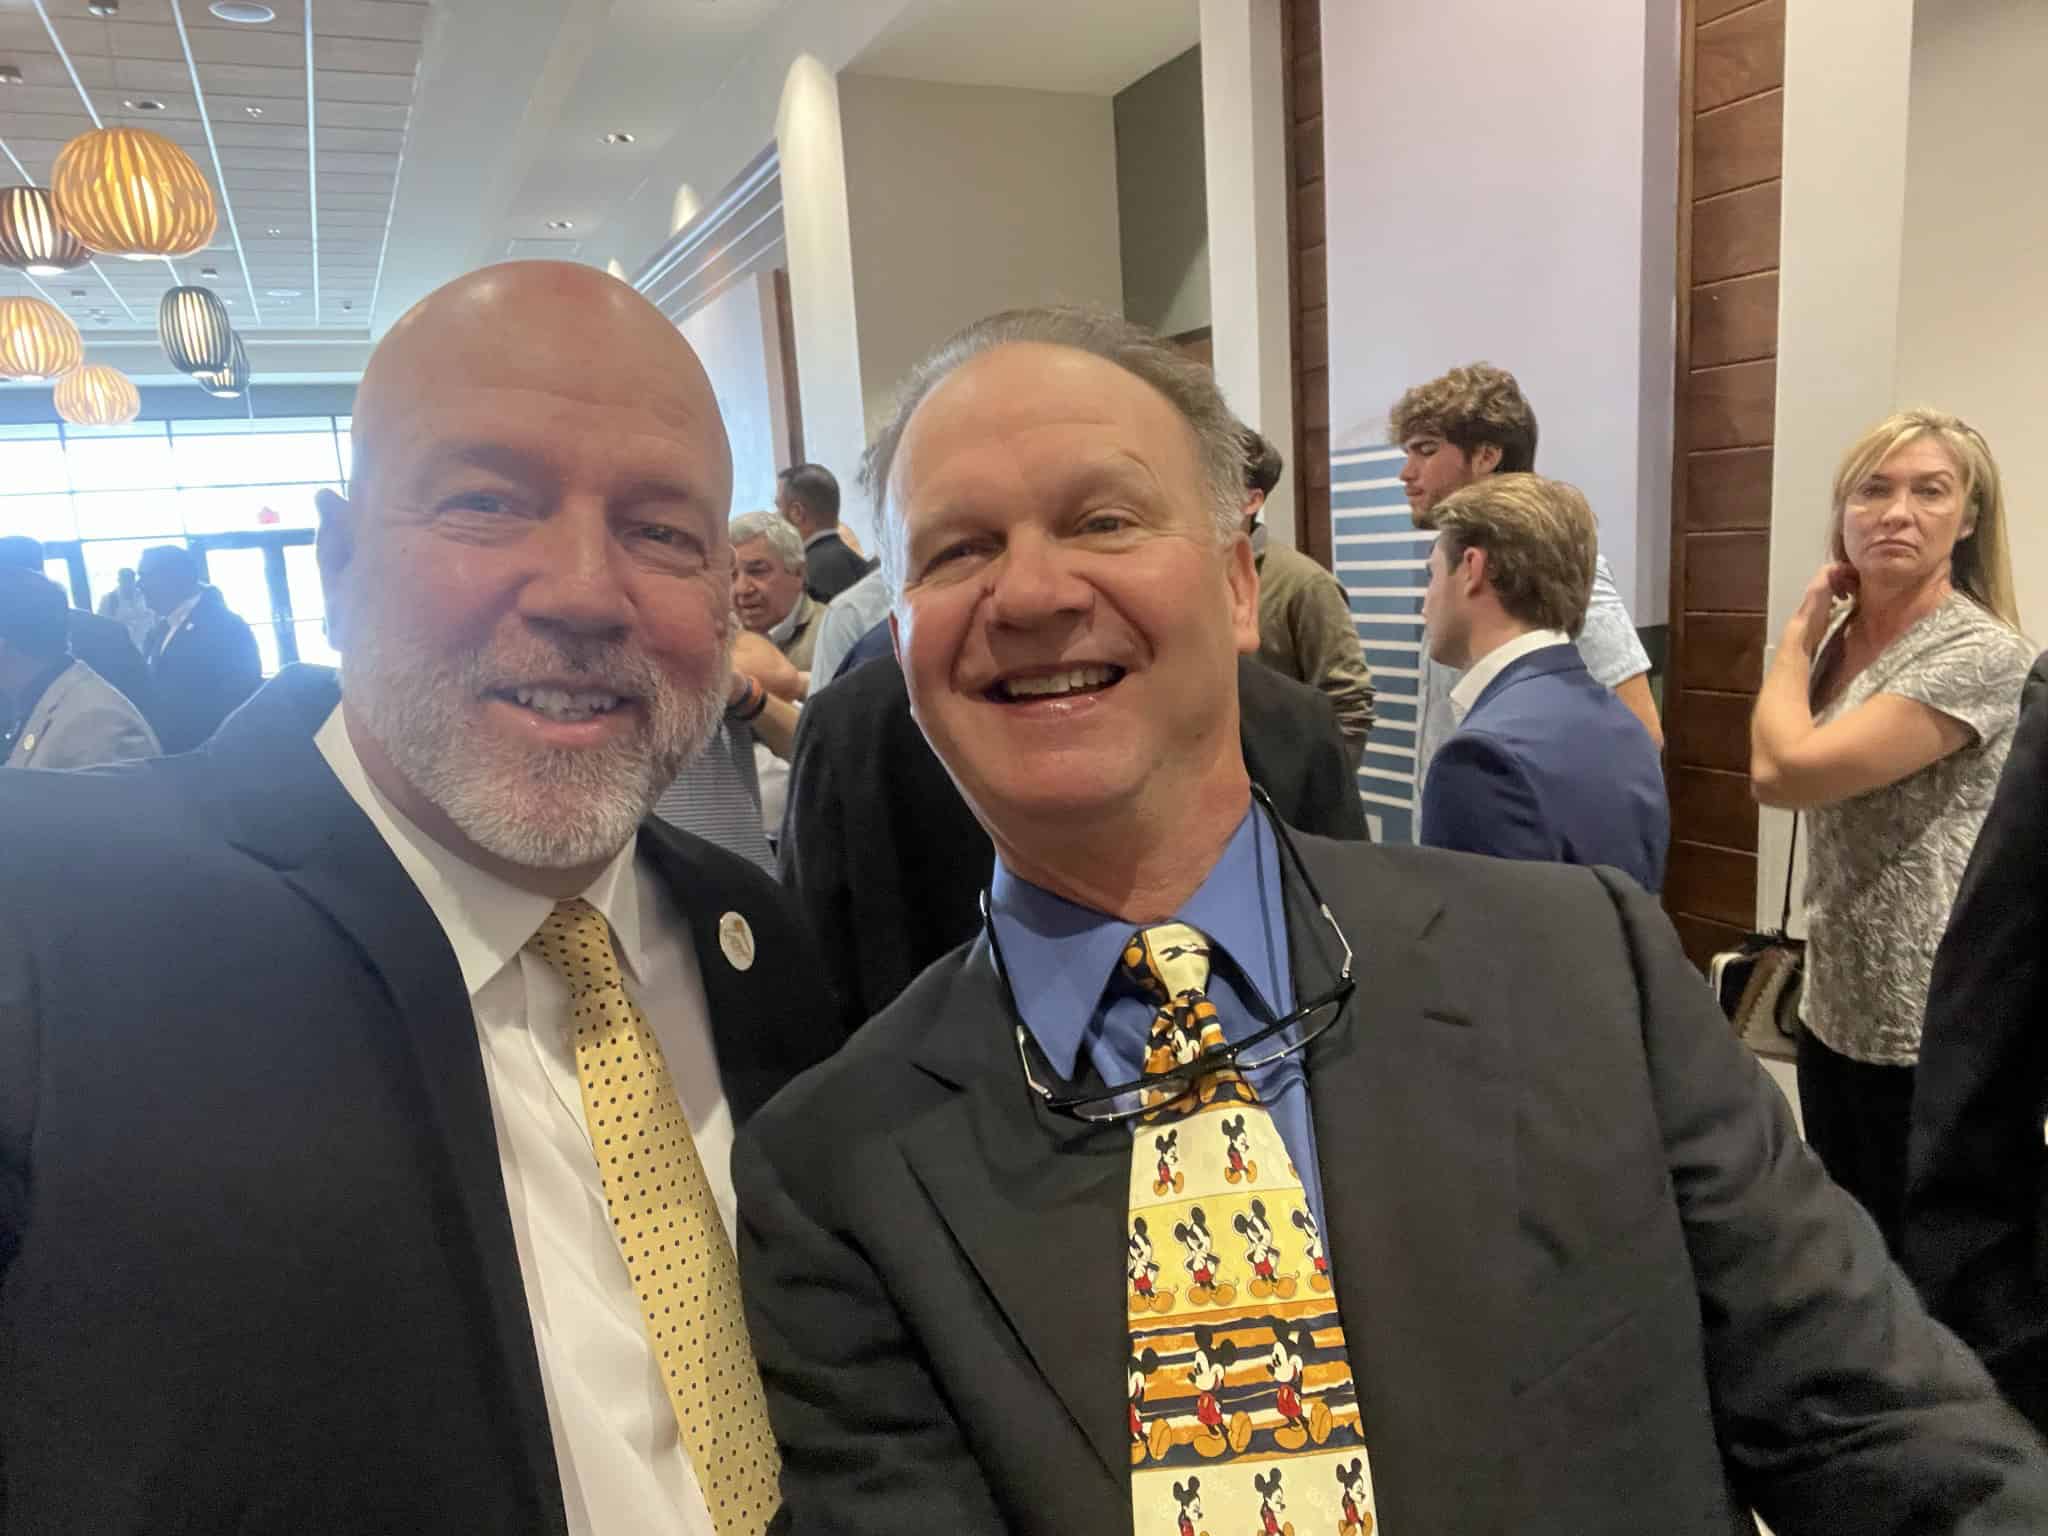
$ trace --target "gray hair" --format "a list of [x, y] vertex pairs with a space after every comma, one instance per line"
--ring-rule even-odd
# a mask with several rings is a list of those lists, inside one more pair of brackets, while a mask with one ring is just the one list
[[1211, 369], [1178, 352], [1153, 332], [1110, 313], [1085, 308], [1055, 306], [1010, 310], [980, 320], [954, 335], [918, 364], [905, 379], [893, 414], [874, 439], [863, 458], [859, 479], [877, 512], [880, 556], [888, 590], [900, 594], [906, 575], [907, 551], [902, 518], [887, 509], [889, 478], [903, 434], [915, 410], [951, 373], [980, 355], [1010, 344], [1037, 344], [1071, 348], [1108, 361], [1153, 388], [1171, 404], [1193, 434], [1209, 496], [1217, 541], [1224, 545], [1241, 532], [1246, 495], [1242, 427], [1225, 402]]
[[735, 550], [742, 545], [764, 538], [786, 571], [801, 573], [806, 567], [805, 552], [802, 539], [795, 528], [777, 511], [753, 511], [732, 519], [729, 526], [730, 541]]

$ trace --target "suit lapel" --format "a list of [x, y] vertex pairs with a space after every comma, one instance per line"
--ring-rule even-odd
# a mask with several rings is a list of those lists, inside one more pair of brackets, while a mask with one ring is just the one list
[[1055, 1391], [1120, 1495], [1129, 1475], [1121, 1363], [1129, 1349], [1122, 1270], [1132, 1140], [1123, 1126], [1095, 1126], [1047, 1112], [1030, 1092], [1014, 1046], [1014, 1022], [982, 943], [977, 943], [918, 1052], [917, 1065], [959, 1089], [955, 1099], [914, 1122], [899, 1139], [910, 1166], [1041, 1374]]
[[[1311, 1046], [1308, 1076], [1330, 1251], [1360, 1395], [1376, 1486], [1391, 1527], [1496, 1531], [1505, 1519], [1509, 1360], [1512, 1356], [1513, 1100], [1498, 1018], [1482, 1018], [1462, 995], [1457, 959], [1435, 942], [1444, 903], [1376, 850], [1304, 839], [1304, 854], [1356, 953], [1357, 988], [1344, 1023]], [[1290, 901], [1290, 933], [1298, 986], [1314, 987], [1330, 970], [1306, 945], [1319, 926], [1306, 902]]]
[[447, 1182], [451, 1266], [482, 1298], [481, 1314], [489, 1320], [502, 1403], [513, 1421], [508, 1457], [530, 1481], [548, 1531], [566, 1526], [531, 1320], [504, 1190], [494, 1124], [468, 993], [455, 958], [428, 904], [321, 758], [312, 737], [340, 697], [329, 673], [297, 667], [265, 687], [194, 760], [235, 845], [278, 869], [287, 883], [339, 927], [388, 994], [417, 1074], [423, 1121]]
[[29, 767], [40, 749], [46, 742], [51, 724], [61, 704], [79, 683], [78, 667], [75, 662], [50, 683], [21, 729], [16, 746], [22, 760], [14, 766]]

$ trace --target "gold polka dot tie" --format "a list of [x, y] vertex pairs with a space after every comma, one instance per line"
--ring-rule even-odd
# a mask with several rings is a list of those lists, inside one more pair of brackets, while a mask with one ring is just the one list
[[608, 923], [590, 904], [579, 899], [559, 904], [527, 946], [561, 975], [569, 986], [576, 1064], [587, 1126], [600, 1168], [607, 1208], [688, 1454], [719, 1536], [761, 1533], [779, 1506], [779, 1461], [742, 1312], [737, 1266], [661, 1050], [638, 1007], [625, 993]]

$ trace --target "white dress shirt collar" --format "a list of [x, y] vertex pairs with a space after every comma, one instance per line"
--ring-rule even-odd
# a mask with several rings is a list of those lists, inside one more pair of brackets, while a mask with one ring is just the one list
[[[371, 781], [352, 742], [342, 708], [338, 705], [316, 735], [315, 744], [349, 795], [368, 816], [430, 906], [450, 942], [472, 1001], [487, 983], [518, 956], [556, 904], [551, 897], [523, 890], [468, 862], [430, 837], [406, 816]], [[582, 894], [607, 920], [626, 971], [637, 983], [645, 972], [640, 892], [632, 870], [635, 839], [619, 852]]]
[[1489, 685], [1513, 662], [1540, 649], [1571, 643], [1570, 636], [1551, 628], [1526, 632], [1502, 644], [1477, 661], [1463, 675], [1449, 694], [1449, 705], [1455, 720], [1460, 725]]
[[800, 620], [806, 607], [806, 594], [800, 589], [788, 612], [765, 632], [766, 637], [780, 650], [785, 650], [795, 638]]

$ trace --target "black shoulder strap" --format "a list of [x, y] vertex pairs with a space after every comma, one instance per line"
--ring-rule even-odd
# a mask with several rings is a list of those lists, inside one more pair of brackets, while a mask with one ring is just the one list
[[1788, 934], [1793, 895], [1793, 884], [1796, 868], [1797, 846], [1800, 819], [1799, 814], [1795, 812], [1790, 845], [1779, 934]]

